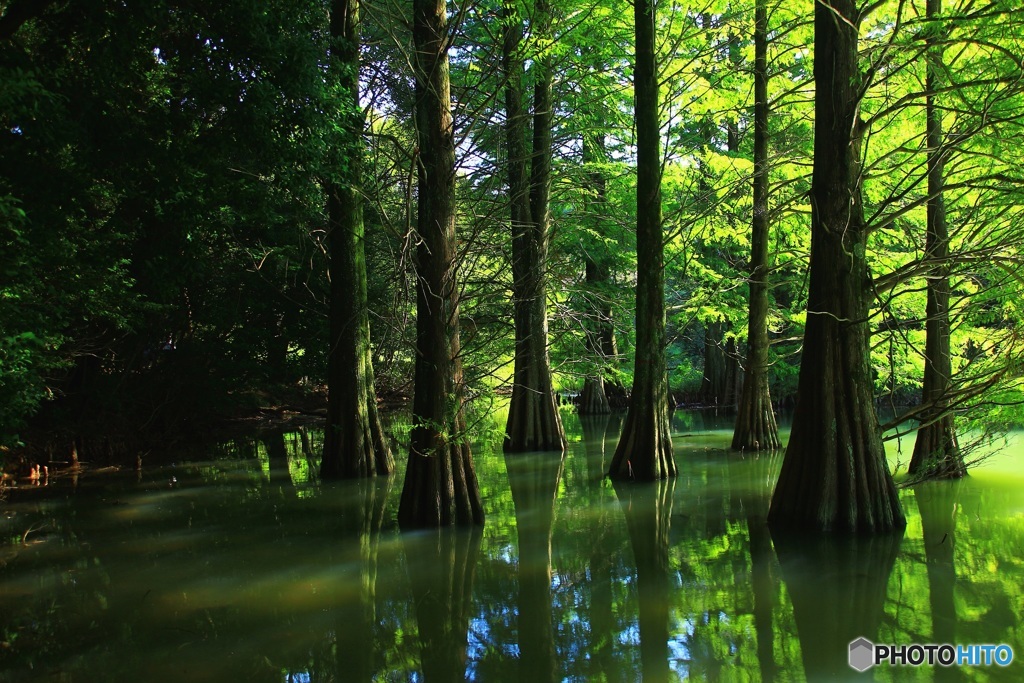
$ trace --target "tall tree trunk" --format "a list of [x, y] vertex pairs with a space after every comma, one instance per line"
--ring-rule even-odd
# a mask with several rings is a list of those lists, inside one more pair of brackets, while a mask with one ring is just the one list
[[[513, 387], [504, 443], [505, 452], [566, 449], [567, 445], [552, 384], [547, 344], [548, 338], [546, 290], [553, 117], [551, 92], [552, 70], [549, 56], [542, 54], [535, 57], [533, 68], [535, 72], [533, 144], [528, 192], [526, 175], [525, 116], [522, 93], [522, 57], [518, 54], [522, 31], [514, 3], [507, 1], [503, 7], [506, 19], [503, 58], [507, 77], [506, 94], [506, 132], [508, 140], [512, 233], [512, 264], [514, 297], [515, 347]], [[550, 35], [550, 8], [547, 0], [536, 0], [530, 31], [542, 41]]]
[[772, 450], [781, 448], [777, 424], [770, 397], [768, 377], [768, 332], [767, 325], [769, 309], [768, 285], [769, 263], [769, 224], [770, 214], [768, 198], [769, 186], [768, 130], [769, 112], [767, 55], [767, 0], [755, 0], [754, 57], [754, 148], [753, 209], [751, 232], [751, 253], [749, 269], [749, 297], [748, 338], [745, 377], [739, 398], [732, 447], [738, 450]]
[[410, 455], [398, 513], [399, 523], [403, 528], [477, 524], [483, 524], [483, 508], [467, 435], [463, 406], [464, 392], [459, 330], [459, 292], [456, 273], [454, 194], [455, 180], [455, 152], [450, 99], [447, 20], [445, 0], [413, 0], [416, 92], [416, 119], [418, 138], [418, 205], [417, 228], [420, 241], [416, 253], [417, 279], [417, 329], [415, 377]]
[[632, 395], [624, 427], [609, 470], [609, 476], [615, 479], [638, 479], [651, 480], [674, 476], [676, 472], [669, 420], [668, 387], [665, 357], [666, 335], [663, 246], [660, 185], [661, 181], [660, 130], [658, 118], [658, 80], [655, 57], [655, 20], [654, 3], [649, 0], [635, 0], [636, 45], [635, 82], [635, 108], [637, 135], [637, 235], [636, 350]]
[[815, 133], [812, 190], [811, 248], [807, 318], [793, 427], [769, 515], [772, 527], [793, 527], [822, 532], [878, 533], [904, 527], [906, 523], [888, 467], [872, 400], [868, 315], [871, 298], [870, 275], [865, 256], [867, 235], [861, 199], [861, 149], [862, 125], [858, 116], [861, 81], [858, 65], [858, 16], [854, 0], [836, 0], [815, 4]]
[[[595, 415], [611, 413], [611, 405], [607, 394], [605, 376], [609, 359], [616, 356], [614, 332], [611, 320], [611, 308], [607, 301], [606, 289], [609, 283], [609, 271], [602, 253], [605, 247], [597, 245], [596, 240], [584, 238], [585, 279], [590, 309], [585, 331], [586, 348], [594, 368], [586, 374], [579, 402], [578, 411], [581, 415]], [[606, 182], [600, 171], [591, 169], [584, 178], [590, 197], [588, 201], [590, 218], [599, 233], [599, 223], [604, 213], [606, 198]], [[605, 140], [603, 134], [598, 133], [592, 142], [587, 135], [583, 140], [583, 165], [605, 162]]]
[[[949, 271], [949, 242], [943, 193], [945, 152], [943, 148], [942, 113], [936, 103], [936, 92], [941, 85], [942, 61], [941, 35], [933, 34], [927, 38], [927, 56], [926, 141], [928, 152], [928, 186], [926, 258], [935, 262], [927, 279], [926, 330], [926, 345], [922, 402], [929, 408], [922, 417], [923, 425], [918, 431], [909, 470], [911, 474], [945, 478], [960, 478], [967, 474], [958, 443], [952, 415], [948, 407], [948, 393], [951, 387], [952, 366], [950, 344], [949, 302], [950, 296]], [[941, 13], [941, 0], [927, 0], [927, 17], [936, 20]]]
[[343, 124], [343, 168], [336, 169], [338, 180], [328, 184], [328, 244], [330, 263], [330, 348], [328, 354], [328, 412], [321, 472], [324, 478], [362, 477], [390, 473], [395, 465], [378, 416], [371, 357], [361, 184], [363, 115], [359, 100], [360, 0], [332, 0], [330, 26], [332, 41], [330, 71], [338, 86], [340, 116]]

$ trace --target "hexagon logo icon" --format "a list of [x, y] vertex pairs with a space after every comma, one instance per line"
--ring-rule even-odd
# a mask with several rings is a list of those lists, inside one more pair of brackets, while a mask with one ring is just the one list
[[874, 645], [864, 637], [860, 637], [849, 644], [849, 666], [862, 673], [874, 665]]

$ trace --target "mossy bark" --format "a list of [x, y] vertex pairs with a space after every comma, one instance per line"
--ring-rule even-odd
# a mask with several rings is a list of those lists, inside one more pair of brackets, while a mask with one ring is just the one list
[[365, 477], [393, 472], [394, 461], [379, 419], [373, 377], [367, 297], [367, 281], [364, 245], [365, 235], [362, 208], [361, 178], [363, 149], [361, 139], [364, 122], [359, 101], [359, 0], [333, 0], [330, 24], [332, 40], [330, 74], [337, 81], [343, 132], [343, 168], [337, 169], [337, 182], [328, 183], [328, 247], [330, 263], [330, 348], [328, 352], [328, 411], [321, 471], [323, 478]]
[[861, 159], [862, 124], [859, 119], [861, 77], [858, 68], [858, 31], [856, 6], [854, 0], [837, 0], [829, 5], [815, 5], [815, 135], [811, 203], [811, 248], [807, 320], [792, 430], [768, 519], [773, 528], [792, 527], [814, 532], [877, 533], [903, 528], [906, 523], [886, 460], [873, 402], [868, 319], [872, 291], [865, 251], [868, 232], [863, 217]]

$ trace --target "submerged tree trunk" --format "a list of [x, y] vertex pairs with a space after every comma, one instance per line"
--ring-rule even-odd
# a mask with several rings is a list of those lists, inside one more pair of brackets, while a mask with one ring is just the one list
[[807, 681], [848, 680], [852, 670], [849, 666], [849, 643], [860, 637], [876, 642], [885, 612], [887, 587], [902, 540], [902, 531], [867, 537], [811, 537], [788, 533], [772, 536], [783, 580], [790, 597]]
[[477, 524], [483, 524], [483, 507], [466, 432], [463, 404], [464, 391], [459, 331], [459, 292], [456, 273], [454, 194], [455, 176], [455, 153], [450, 100], [446, 6], [444, 0], [414, 0], [414, 26], [416, 93], [416, 120], [419, 144], [417, 229], [420, 242], [416, 251], [417, 289], [417, 329], [415, 377], [410, 455], [398, 513], [398, 522], [403, 528]]
[[[948, 403], [952, 371], [949, 312], [950, 289], [949, 276], [949, 241], [943, 192], [944, 180], [944, 157], [942, 125], [942, 111], [937, 107], [935, 91], [941, 86], [942, 54], [939, 35], [928, 37], [926, 114], [927, 120], [928, 180], [927, 228], [925, 257], [935, 263], [927, 280], [926, 343], [922, 402], [928, 408], [922, 417], [923, 425], [918, 431], [909, 470], [911, 474], [943, 478], [960, 478], [967, 474]], [[941, 15], [941, 0], [927, 0], [927, 15], [931, 20]]]
[[333, 0], [331, 8], [331, 72], [338, 84], [340, 116], [343, 122], [343, 168], [337, 169], [339, 180], [328, 184], [328, 244], [330, 263], [330, 348], [328, 354], [328, 412], [321, 471], [323, 478], [361, 477], [390, 473], [395, 465], [378, 416], [371, 358], [361, 185], [363, 115], [359, 102], [359, 0]]
[[[926, 568], [928, 579], [932, 632], [928, 642], [939, 643], [955, 643], [957, 618], [955, 599], [956, 571], [955, 567], [956, 521], [960, 482], [931, 482], [914, 486], [914, 492], [921, 519]], [[936, 681], [963, 680], [962, 674], [957, 667], [936, 667]]]
[[[553, 74], [549, 56], [541, 55], [534, 59], [535, 74], [533, 147], [528, 192], [526, 175], [525, 116], [522, 93], [522, 58], [518, 53], [522, 30], [514, 4], [506, 1], [504, 11], [506, 20], [503, 55], [506, 77], [506, 130], [509, 154], [509, 182], [512, 228], [512, 265], [514, 297], [515, 345], [513, 388], [504, 443], [504, 451], [565, 450], [567, 445], [552, 384], [547, 345], [548, 333], [546, 290], [551, 170], [551, 132], [553, 121], [551, 87]], [[546, 0], [537, 0], [531, 26], [532, 32], [542, 41], [550, 34], [550, 9]]]
[[658, 80], [655, 56], [655, 20], [654, 3], [647, 0], [635, 0], [636, 43], [635, 100], [637, 139], [637, 234], [636, 351], [632, 395], [622, 434], [609, 470], [609, 476], [615, 479], [638, 479], [651, 480], [674, 476], [676, 472], [669, 420], [668, 387], [665, 357], [666, 331], [661, 195], [660, 129], [658, 119]]
[[876, 533], [904, 527], [906, 523], [888, 467], [872, 400], [873, 385], [870, 366], [868, 313], [871, 299], [870, 276], [865, 256], [867, 235], [861, 200], [861, 123], [858, 116], [861, 83], [857, 55], [858, 31], [855, 1], [837, 0], [815, 5], [815, 133], [812, 190], [811, 250], [807, 317], [793, 426], [779, 479], [772, 501], [768, 522], [774, 527], [793, 527], [822, 532]]
[[769, 393], [768, 366], [769, 262], [769, 223], [770, 215], [768, 197], [769, 183], [768, 128], [769, 113], [767, 56], [767, 0], [756, 0], [754, 38], [755, 53], [754, 76], [754, 146], [753, 211], [751, 231], [751, 253], [749, 269], [749, 306], [747, 351], [745, 376], [739, 397], [732, 446], [735, 450], [773, 450], [781, 448], [777, 424]]
[[337, 680], [371, 681], [384, 665], [384, 659], [379, 650], [379, 639], [382, 626], [377, 614], [376, 586], [381, 529], [392, 477], [359, 482], [355, 493], [344, 501], [346, 506], [340, 518], [345, 542], [340, 547], [345, 549], [336, 568], [342, 579], [342, 597], [336, 610], [335, 651]]

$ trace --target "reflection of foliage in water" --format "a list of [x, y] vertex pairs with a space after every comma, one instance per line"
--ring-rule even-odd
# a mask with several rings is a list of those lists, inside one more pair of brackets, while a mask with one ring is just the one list
[[[409, 678], [421, 671], [423, 646], [411, 588], [409, 550], [395, 528], [396, 486], [386, 493], [377, 532], [359, 527], [358, 488], [347, 483], [323, 484], [302, 475], [319, 454], [319, 433], [311, 430], [224, 444], [216, 461], [190, 463], [103, 478], [83, 476], [74, 495], [67, 482], [31, 494], [16, 492], [0, 522], [0, 625], [0, 668], [13, 678], [59, 667], [74, 681], [89, 671], [105, 670], [111, 680], [179, 680], [186, 669], [196, 676], [280, 680], [286, 673], [308, 675], [310, 680], [339, 680], [338, 642], [360, 643], [378, 653], [366, 664], [388, 680]], [[668, 658], [672, 673], [698, 680], [802, 680], [804, 660], [791, 593], [762, 522], [779, 460], [726, 453], [716, 434], [678, 439], [680, 472], [673, 494], [667, 549]], [[571, 445], [552, 496], [550, 546], [550, 638], [557, 666], [553, 677], [569, 680], [633, 681], [641, 671], [639, 615], [643, 606], [626, 515], [604, 472], [619, 431], [617, 416], [565, 420]], [[933, 596], [945, 583], [928, 566], [943, 560], [934, 551], [953, 541], [955, 635], [959, 642], [1009, 642], [1019, 647], [1024, 606], [1024, 520], [1020, 488], [977, 476], [963, 481], [955, 499], [955, 537], [930, 548], [921, 490], [901, 493], [911, 520], [886, 589], [878, 639], [893, 642], [930, 641], [933, 630]], [[501, 680], [517, 676], [520, 656], [520, 535], [506, 461], [494, 443], [474, 444], [487, 514], [464, 621], [466, 673], [475, 679]], [[344, 631], [368, 612], [376, 616], [371, 634]], [[880, 669], [879, 681], [914, 678], [908, 670]], [[38, 527], [22, 546], [22, 532]]]

